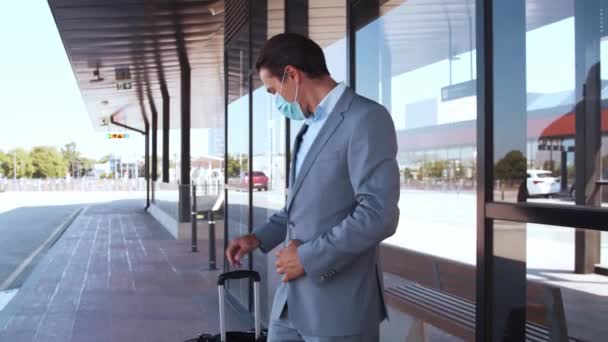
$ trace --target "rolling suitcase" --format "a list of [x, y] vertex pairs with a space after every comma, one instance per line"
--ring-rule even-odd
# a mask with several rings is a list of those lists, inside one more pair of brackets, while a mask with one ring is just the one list
[[[260, 277], [259, 273], [254, 271], [239, 270], [225, 273], [218, 276], [218, 286], [220, 325], [220, 334], [203, 334], [196, 338], [184, 342], [266, 342], [267, 332], [261, 330], [260, 315]], [[226, 332], [225, 305], [225, 284], [226, 280], [235, 279], [244, 279], [246, 278], [253, 279], [254, 283], [254, 293], [255, 329], [252, 331], [234, 331]]]

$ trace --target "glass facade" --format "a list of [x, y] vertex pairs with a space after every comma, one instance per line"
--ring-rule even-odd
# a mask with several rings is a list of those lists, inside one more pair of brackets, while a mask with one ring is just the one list
[[[249, 85], [250, 56], [249, 45], [249, 25], [247, 21], [235, 35], [233, 40], [225, 49], [227, 69], [227, 118], [226, 122], [228, 134], [226, 138], [227, 155], [226, 166], [226, 230], [227, 238], [231, 239], [246, 234], [250, 231], [250, 210], [251, 206], [249, 193], [250, 169], [250, 117], [249, 108], [250, 104]], [[231, 292], [243, 306], [249, 307], [249, 283], [244, 280], [229, 282], [228, 286]], [[242, 265], [249, 268], [250, 258], [246, 257], [242, 261]]]
[[[252, 140], [253, 152], [253, 172], [252, 176], [253, 192], [252, 200], [253, 210], [253, 227], [258, 226], [265, 223], [267, 219], [282, 208], [285, 202], [286, 172], [286, 134], [287, 124], [286, 120], [274, 107], [272, 99], [263, 86], [258, 74], [254, 73], [252, 77], [254, 86], [252, 94], [252, 120], [253, 136]], [[264, 305], [261, 311], [264, 320], [268, 320], [275, 288], [279, 281], [279, 277], [275, 271], [275, 265], [274, 251], [266, 255], [256, 250], [253, 257], [254, 261], [254, 269], [262, 274], [262, 290], [261, 300]], [[255, 53], [256, 58], [259, 53], [259, 49], [266, 39], [284, 31], [284, 1], [270, 0], [267, 4], [267, 9], [265, 13], [259, 9], [255, 13], [257, 22], [262, 22], [255, 28], [258, 30]], [[263, 31], [265, 20], [268, 31]]]
[[[355, 36], [356, 88], [358, 93], [382, 104], [390, 111], [397, 131], [398, 141], [398, 160], [402, 174], [400, 204], [401, 216], [397, 233], [386, 241], [391, 244], [469, 263], [475, 265], [475, 195], [474, 190], [476, 100], [473, 56], [469, 45], [475, 34], [474, 22], [468, 20], [475, 11], [474, 5], [438, 8], [407, 2], [392, 1], [379, 6], [360, 1], [352, 12], [357, 25]], [[468, 145], [447, 138], [454, 129], [464, 136], [467, 132], [461, 132], [463, 123], [471, 128]], [[457, 96], [443, 96], [454, 87], [463, 87], [463, 92]], [[437, 234], [443, 234], [449, 247], [436, 240]], [[429, 18], [424, 20], [418, 19], [420, 11], [427, 11]], [[404, 38], [408, 32], [419, 32]], [[447, 139], [437, 139], [443, 135]]]
[[[398, 248], [401, 255], [418, 254], [451, 260], [475, 267], [475, 208], [476, 198], [474, 190], [476, 101], [474, 59], [471, 43], [476, 34], [472, 16], [475, 12], [474, 4], [449, 4], [445, 6], [427, 5], [421, 2], [391, 1], [383, 4], [370, 2], [357, 2], [352, 12], [355, 29], [355, 81], [357, 92], [384, 105], [392, 115], [398, 138], [398, 161], [402, 177], [399, 207], [401, 212], [397, 232], [384, 242]], [[407, 282], [424, 283], [424, 278], [410, 272], [404, 264], [409, 262], [404, 256], [392, 273], [392, 287], [406, 286]], [[409, 325], [416, 324], [416, 317], [397, 311], [391, 314], [399, 320], [384, 323], [383, 333], [391, 336], [402, 329], [404, 320]], [[475, 278], [464, 278], [461, 285], [469, 290], [470, 300], [474, 300]], [[451, 336], [448, 332], [432, 329], [426, 333], [432, 336]], [[425, 19], [420, 19], [422, 12], [426, 13]]]
[[[227, 94], [226, 126], [227, 239], [238, 237], [259, 225], [285, 204], [290, 151], [301, 124], [286, 121], [274, 108], [270, 96], [264, 91], [253, 64], [265, 39], [283, 31], [305, 33], [322, 46], [332, 77], [388, 108], [395, 124], [399, 148], [397, 157], [401, 174], [399, 206], [401, 213], [397, 232], [382, 244], [381, 257], [391, 320], [382, 324], [381, 340], [519, 340], [544, 333], [593, 341], [606, 332], [600, 323], [608, 305], [604, 300], [608, 251], [603, 207], [607, 202], [608, 138], [602, 63], [608, 56], [604, 44], [608, 1], [540, 0], [449, 1], [431, 2], [421, 0], [293, 1], [266, 0], [246, 8], [247, 20], [232, 32], [225, 45]], [[266, 323], [274, 291], [279, 280], [274, 269], [274, 253], [255, 252], [243, 264], [263, 274], [262, 313]], [[247, 282], [232, 283], [231, 292], [245, 308], [251, 310], [251, 287]], [[584, 310], [586, 303], [593, 303], [591, 310]]]

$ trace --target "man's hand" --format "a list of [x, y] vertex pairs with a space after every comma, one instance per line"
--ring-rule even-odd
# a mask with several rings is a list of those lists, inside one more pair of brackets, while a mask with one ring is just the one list
[[241, 267], [240, 261], [242, 257], [259, 247], [260, 243], [257, 237], [253, 234], [249, 234], [233, 240], [229, 244], [226, 250], [226, 256], [231, 266]]
[[285, 248], [281, 250], [276, 253], [277, 259], [275, 264], [277, 268], [277, 273], [283, 275], [282, 280], [284, 283], [289, 281], [294, 280], [304, 275], [305, 271], [300, 261], [298, 253], [297, 248], [301, 243], [296, 240], [292, 240]]

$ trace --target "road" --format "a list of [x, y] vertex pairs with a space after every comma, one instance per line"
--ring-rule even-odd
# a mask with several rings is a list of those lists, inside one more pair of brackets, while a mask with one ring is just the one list
[[[76, 210], [88, 204], [128, 198], [143, 198], [146, 194], [142, 192], [9, 192], [2, 192], [0, 198], [0, 284], [4, 283], [19, 266], [50, 237], [57, 228]], [[19, 287], [27, 277], [40, 258], [44, 253], [44, 249], [37, 257], [33, 259], [31, 264], [11, 283], [11, 288]]]
[[[4, 282], [19, 266], [26, 259], [46, 241], [53, 232], [58, 227], [76, 210], [81, 206], [77, 205], [63, 205], [59, 206], [22, 207], [10, 210], [0, 214], [0, 233], [2, 237], [0, 240], [0, 284]], [[35, 264], [38, 258], [35, 259], [17, 279], [11, 285], [11, 287], [19, 287]]]

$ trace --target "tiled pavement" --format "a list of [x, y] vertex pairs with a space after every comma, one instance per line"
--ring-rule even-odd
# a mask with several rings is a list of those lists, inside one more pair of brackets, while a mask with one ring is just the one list
[[[217, 273], [203, 270], [207, 262], [206, 243], [199, 243], [199, 253], [190, 253], [189, 241], [176, 241], [150, 216], [143, 211], [143, 201], [135, 200], [93, 205], [85, 209], [41, 261], [15, 297], [0, 314], [0, 341], [80, 342], [85, 341], [182, 341], [204, 331], [217, 332], [219, 324], [217, 292], [215, 282]], [[243, 329], [242, 323], [229, 313], [228, 328]]]

